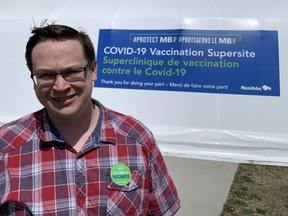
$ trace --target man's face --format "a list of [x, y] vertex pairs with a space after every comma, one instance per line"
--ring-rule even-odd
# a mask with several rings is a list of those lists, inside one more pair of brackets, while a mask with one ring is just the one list
[[[72, 82], [68, 82], [63, 79], [62, 75], [57, 75], [54, 82], [48, 85], [43, 84], [35, 85], [35, 92], [38, 99], [43, 106], [47, 108], [50, 118], [67, 119], [76, 118], [86, 114], [91, 107], [91, 96], [93, 87], [93, 83], [96, 79], [96, 63], [92, 61], [91, 65], [83, 75], [83, 79]], [[76, 40], [55, 41], [49, 40], [38, 44], [32, 49], [33, 74], [48, 73], [57, 73], [72, 70], [76, 68], [83, 68], [88, 63], [84, 55], [82, 45]]]

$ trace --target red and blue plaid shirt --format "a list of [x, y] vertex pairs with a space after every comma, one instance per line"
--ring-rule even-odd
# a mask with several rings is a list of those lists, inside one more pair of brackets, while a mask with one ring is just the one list
[[[98, 102], [94, 100], [92, 101], [100, 107], [100, 115], [98, 123], [93, 133], [78, 153], [67, 144], [48, 119], [45, 108], [15, 121], [4, 125], [0, 127], [0, 193], [1, 215], [39, 215], [50, 216], [111, 215], [115, 216], [142, 215], [174, 215], [180, 207], [180, 203], [176, 189], [168, 173], [162, 156], [150, 131], [138, 121], [128, 116], [120, 114], [105, 107]], [[114, 183], [110, 176], [110, 170], [116, 163], [124, 163], [130, 168], [131, 174], [130, 182], [126, 185], [120, 186]]]

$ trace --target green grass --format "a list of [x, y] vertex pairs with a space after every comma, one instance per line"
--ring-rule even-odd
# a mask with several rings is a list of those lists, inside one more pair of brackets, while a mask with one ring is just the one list
[[220, 216], [243, 216], [247, 215], [256, 216], [288, 216], [288, 167], [262, 165], [246, 164], [240, 164], [236, 173], [228, 196], [226, 202], [223, 207], [223, 210]]

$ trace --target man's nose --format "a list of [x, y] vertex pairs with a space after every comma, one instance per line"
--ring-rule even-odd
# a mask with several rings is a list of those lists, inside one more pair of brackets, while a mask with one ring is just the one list
[[70, 86], [69, 83], [70, 82], [68, 82], [63, 78], [62, 74], [57, 74], [55, 77], [54, 83], [53, 85], [53, 89], [57, 90], [61, 90], [65, 89], [64, 90], [68, 88]]

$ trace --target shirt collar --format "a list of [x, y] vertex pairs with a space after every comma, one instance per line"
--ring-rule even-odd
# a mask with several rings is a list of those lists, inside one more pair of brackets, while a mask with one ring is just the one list
[[46, 142], [55, 141], [60, 142], [64, 142], [63, 138], [61, 137], [56, 128], [50, 120], [47, 111], [45, 107], [40, 113], [39, 124], [40, 124], [39, 131], [39, 137], [42, 141]]
[[104, 144], [106, 143], [109, 144], [116, 144], [116, 133], [112, 123], [111, 114], [110, 110], [108, 109], [104, 106], [98, 101], [93, 99], [93, 103], [99, 107], [100, 113], [98, 123], [96, 128], [93, 133], [93, 134], [96, 133], [95, 135], [99, 135], [96, 137], [100, 137], [100, 142]]

